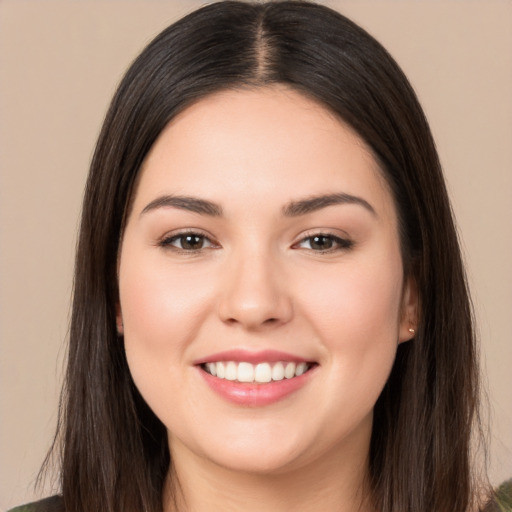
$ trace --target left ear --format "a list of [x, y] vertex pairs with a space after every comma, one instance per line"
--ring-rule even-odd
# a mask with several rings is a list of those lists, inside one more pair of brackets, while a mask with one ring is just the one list
[[416, 280], [411, 275], [405, 279], [402, 297], [401, 311], [399, 329], [398, 342], [400, 343], [408, 341], [414, 338], [416, 334], [418, 323], [418, 290]]

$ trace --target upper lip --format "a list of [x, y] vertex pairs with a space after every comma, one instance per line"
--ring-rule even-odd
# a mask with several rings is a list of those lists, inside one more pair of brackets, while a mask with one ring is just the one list
[[272, 350], [252, 351], [241, 349], [234, 349], [215, 353], [194, 361], [194, 365], [198, 365], [213, 362], [225, 361], [244, 362], [255, 364], [266, 362], [275, 362], [282, 361], [299, 363], [302, 362], [312, 362], [309, 360], [287, 352]]

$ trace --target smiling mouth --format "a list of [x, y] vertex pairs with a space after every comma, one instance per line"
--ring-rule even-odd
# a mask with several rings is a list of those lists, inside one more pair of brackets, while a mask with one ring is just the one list
[[280, 361], [271, 363], [265, 362], [254, 364], [248, 362], [222, 361], [210, 362], [201, 364], [200, 367], [207, 373], [219, 379], [243, 383], [263, 384], [271, 382], [294, 379], [304, 374], [316, 366], [316, 363], [302, 362], [292, 362]]

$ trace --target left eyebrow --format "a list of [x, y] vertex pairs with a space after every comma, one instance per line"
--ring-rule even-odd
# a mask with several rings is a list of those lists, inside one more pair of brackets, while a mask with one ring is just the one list
[[363, 207], [375, 216], [377, 216], [377, 213], [370, 203], [364, 199], [360, 197], [344, 193], [334, 193], [336, 194], [331, 194], [315, 196], [291, 202], [284, 206], [282, 210], [283, 215], [289, 217], [294, 217], [304, 215], [333, 205], [352, 204], [359, 205]]

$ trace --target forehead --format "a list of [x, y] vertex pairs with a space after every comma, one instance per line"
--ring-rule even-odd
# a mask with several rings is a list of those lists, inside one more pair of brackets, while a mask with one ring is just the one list
[[242, 206], [250, 200], [263, 202], [268, 205], [275, 201], [280, 203], [302, 196], [335, 191], [372, 197], [378, 209], [389, 209], [392, 202], [388, 186], [371, 151], [362, 139], [335, 115], [317, 102], [298, 92], [282, 86], [224, 91], [205, 97], [186, 109], [170, 122], [162, 132], [144, 161], [139, 177], [135, 200], [139, 209], [155, 195], [166, 193], [196, 195], [235, 206]]

